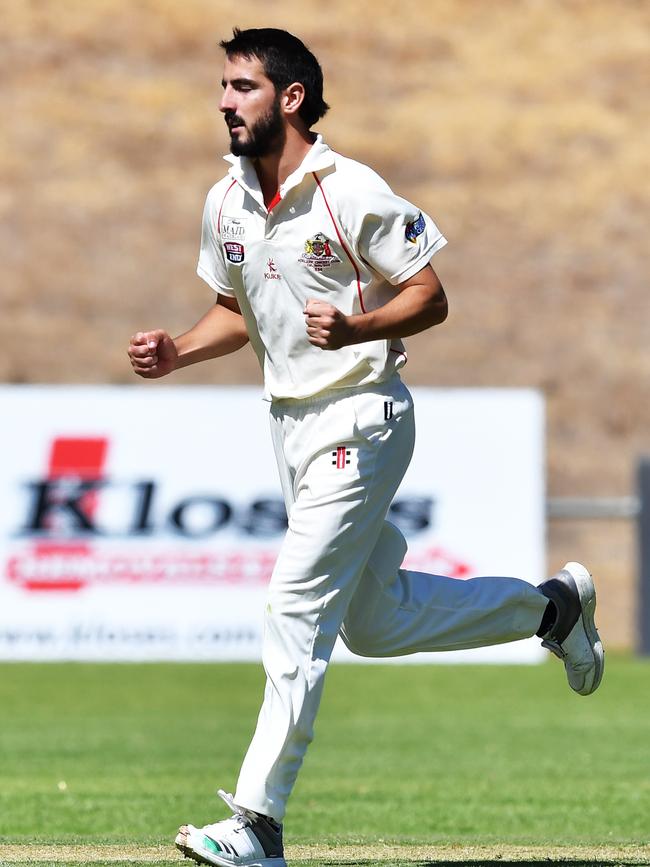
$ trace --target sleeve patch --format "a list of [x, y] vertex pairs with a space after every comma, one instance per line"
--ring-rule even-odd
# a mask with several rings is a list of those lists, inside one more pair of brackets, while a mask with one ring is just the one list
[[420, 212], [416, 220], [407, 222], [405, 229], [405, 236], [408, 241], [414, 244], [417, 243], [417, 237], [425, 231], [425, 220], [423, 214]]

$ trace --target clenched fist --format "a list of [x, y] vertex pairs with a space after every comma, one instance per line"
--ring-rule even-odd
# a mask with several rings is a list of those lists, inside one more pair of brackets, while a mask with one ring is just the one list
[[339, 309], [328, 303], [318, 300], [311, 299], [307, 303], [304, 310], [308, 338], [311, 344], [325, 350], [335, 350], [351, 343], [352, 331], [349, 317], [342, 313]]
[[128, 354], [135, 373], [145, 378], [158, 378], [166, 375], [176, 369], [178, 360], [178, 354], [173, 340], [164, 330], [155, 330], [146, 332], [139, 332], [132, 336], [128, 349]]

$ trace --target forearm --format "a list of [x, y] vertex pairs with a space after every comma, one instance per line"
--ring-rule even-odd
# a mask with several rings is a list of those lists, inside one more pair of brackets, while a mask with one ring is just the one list
[[240, 314], [230, 310], [220, 304], [215, 304], [190, 330], [175, 338], [174, 342], [178, 355], [177, 368], [184, 367], [195, 363], [229, 354], [238, 350], [248, 342], [248, 336], [244, 320]]
[[377, 340], [406, 337], [420, 332], [444, 321], [447, 315], [447, 299], [436, 274], [430, 266], [426, 267], [398, 286], [395, 298], [377, 309], [359, 314], [346, 315], [332, 305], [321, 300], [309, 299], [304, 310], [308, 340], [315, 346], [325, 350], [336, 350], [344, 346]]
[[440, 284], [434, 286], [428, 284], [412, 284], [405, 288], [388, 303], [372, 311], [347, 317], [350, 330], [349, 344], [355, 344], [374, 340], [407, 337], [425, 330], [444, 321], [447, 315], [447, 303], [445, 295]]

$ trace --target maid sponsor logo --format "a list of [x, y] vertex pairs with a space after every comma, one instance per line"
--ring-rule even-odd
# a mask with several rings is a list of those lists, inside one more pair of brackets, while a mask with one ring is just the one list
[[243, 243], [246, 236], [246, 217], [236, 217], [223, 216], [221, 223], [221, 236], [223, 241], [231, 241]]

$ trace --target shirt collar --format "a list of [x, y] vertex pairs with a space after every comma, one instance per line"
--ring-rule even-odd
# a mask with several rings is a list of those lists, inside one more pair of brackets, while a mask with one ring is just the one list
[[[306, 174], [331, 167], [335, 161], [334, 153], [323, 140], [322, 136], [318, 134], [312, 146], [299, 166], [291, 173], [280, 187], [280, 194], [283, 198], [289, 190], [299, 185]], [[260, 201], [262, 196], [257, 175], [252, 161], [246, 157], [237, 157], [231, 154], [226, 154], [223, 159], [232, 164], [227, 173], [240, 183], [256, 200]]]

